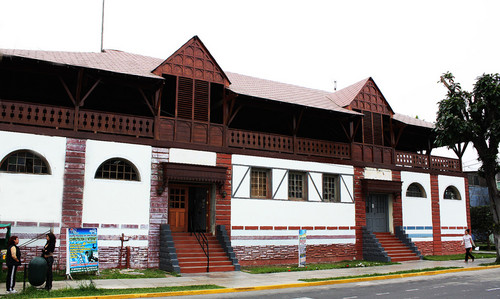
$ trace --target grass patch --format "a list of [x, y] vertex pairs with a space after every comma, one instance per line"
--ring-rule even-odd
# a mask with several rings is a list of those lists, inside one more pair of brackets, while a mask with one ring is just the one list
[[435, 267], [433, 268], [418, 269], [399, 271], [395, 272], [383, 273], [363, 274], [365, 275], [349, 276], [334, 277], [326, 278], [317, 278], [303, 279], [299, 279], [300, 281], [309, 282], [323, 281], [334, 280], [338, 280], [355, 278], [374, 277], [378, 276], [395, 275], [401, 274], [416, 273], [423, 272], [436, 271], [450, 269], [457, 269], [461, 267]]
[[53, 290], [49, 292], [45, 290], [32, 287], [27, 288], [25, 291], [17, 294], [8, 295], [8, 298], [55, 298], [68, 297], [91, 296], [116, 295], [144, 293], [157, 293], [166, 292], [187, 291], [200, 290], [217, 289], [221, 289], [225, 287], [214, 285], [203, 285], [183, 286], [167, 287], [145, 288], [115, 289], [102, 289], [96, 288], [94, 284], [90, 283], [86, 284], [82, 284], [79, 288], [69, 289], [70, 288], [65, 289]]
[[253, 274], [275, 273], [282, 272], [307, 271], [321, 270], [334, 269], [347, 268], [366, 267], [381, 266], [386, 265], [397, 264], [399, 263], [383, 262], [359, 261], [340, 261], [342, 262], [319, 264], [310, 264], [305, 267], [298, 267], [297, 265], [291, 266], [250, 266], [242, 267], [242, 271]]
[[[465, 254], [456, 254], [452, 255], [444, 255], [424, 256], [424, 260], [441, 261], [460, 260], [464, 260], [465, 258]], [[490, 253], [473, 253], [475, 252], [471, 253], [474, 255], [476, 259], [485, 258], [496, 258], [496, 254]]]
[[[158, 269], [103, 269], [97, 276], [95, 272], [89, 273], [73, 273], [72, 276], [73, 280], [82, 281], [86, 281], [100, 279], [125, 279], [148, 278], [162, 278], [172, 276], [177, 277], [181, 275], [172, 272], [172, 273], [163, 271]], [[60, 271], [58, 270], [53, 272], [53, 281], [59, 281], [66, 280], [65, 270]], [[16, 282], [22, 282], [24, 277], [24, 270], [16, 272]], [[0, 271], [0, 281], [5, 281], [6, 277], [6, 271]], [[28, 281], [28, 278], [25, 280]]]

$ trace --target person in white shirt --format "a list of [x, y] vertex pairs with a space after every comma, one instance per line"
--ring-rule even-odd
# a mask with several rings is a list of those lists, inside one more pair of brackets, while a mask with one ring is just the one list
[[474, 261], [474, 257], [471, 253], [473, 246], [475, 247], [475, 245], [470, 234], [470, 230], [468, 229], [465, 230], [465, 235], [463, 236], [462, 245], [465, 245], [465, 251], [466, 249], [465, 256], [465, 262], [469, 262], [468, 261], [469, 256], [472, 260], [473, 263]]

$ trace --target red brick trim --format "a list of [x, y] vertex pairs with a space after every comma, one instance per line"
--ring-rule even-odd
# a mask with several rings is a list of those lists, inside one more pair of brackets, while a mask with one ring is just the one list
[[[67, 228], [76, 227], [82, 227], [83, 195], [85, 173], [85, 162], [86, 140], [79, 139], [67, 138], [66, 141], [66, 153], [64, 175], [64, 180], [62, 206], [60, 245], [61, 248], [66, 248], [66, 240]], [[66, 260], [66, 250], [61, 250], [59, 263], [65, 266]]]
[[262, 231], [275, 230], [279, 231], [286, 230], [296, 230], [305, 229], [309, 231], [333, 230], [353, 230], [358, 229], [354, 226], [339, 226], [335, 227], [331, 226], [325, 227], [327, 226], [315, 226], [317, 227], [310, 226], [302, 226], [304, 227], [296, 226], [261, 226], [232, 226], [231, 229], [234, 230], [264, 230]]
[[432, 211], [433, 233], [433, 255], [442, 255], [443, 253], [441, 234], [440, 211], [440, 205], [439, 201], [440, 199], [439, 192], [438, 175], [430, 175], [431, 182], [431, 201]]

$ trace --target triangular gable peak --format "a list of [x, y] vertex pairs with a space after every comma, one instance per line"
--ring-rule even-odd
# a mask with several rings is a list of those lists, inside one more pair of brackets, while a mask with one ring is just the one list
[[354, 110], [368, 111], [392, 116], [394, 113], [392, 109], [378, 87], [372, 78], [369, 78], [351, 103], [348, 107]]
[[184, 77], [222, 84], [227, 87], [230, 83], [227, 77], [200, 39], [196, 36], [194, 36], [153, 71], [153, 73], [160, 76], [166, 74]]

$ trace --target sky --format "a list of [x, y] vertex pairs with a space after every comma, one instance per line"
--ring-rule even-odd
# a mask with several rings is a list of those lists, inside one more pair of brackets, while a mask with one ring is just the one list
[[[212, 1], [124, 0], [104, 0], [103, 48], [118, 50], [165, 59], [196, 34], [201, 39], [223, 70], [316, 89], [333, 91], [336, 82], [338, 90], [371, 76], [395, 112], [434, 122], [439, 102], [446, 96], [446, 88], [438, 82], [441, 74], [451, 71], [466, 90], [471, 90], [476, 78], [482, 73], [500, 73], [500, 23], [498, 18], [500, 0], [464, 1], [460, 0], [420, 1], [359, 0], [339, 1], [251, 0]], [[66, 51], [99, 52], [101, 48], [101, 37], [103, 0], [0, 0], [0, 48]], [[472, 151], [463, 158], [464, 166], [479, 166]], [[443, 151], [439, 155], [457, 157]]]

